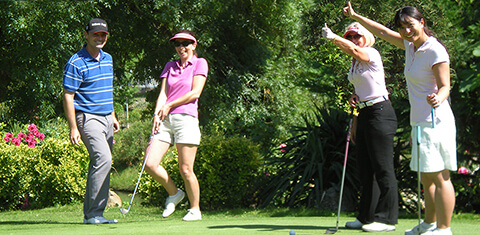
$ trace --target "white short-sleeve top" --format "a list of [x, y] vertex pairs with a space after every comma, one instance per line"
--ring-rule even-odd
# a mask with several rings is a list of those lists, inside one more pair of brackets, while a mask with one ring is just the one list
[[[409, 96], [409, 101], [411, 106], [410, 121], [412, 125], [419, 122], [432, 122], [431, 107], [426, 100], [426, 96], [427, 96], [438, 91], [438, 89], [432, 68], [435, 64], [442, 63], [450, 63], [448, 52], [444, 46], [434, 37], [429, 37], [427, 41], [423, 43], [415, 52], [414, 43], [404, 40], [405, 50], [405, 65], [404, 72], [407, 84]], [[452, 113], [449, 103], [446, 99], [435, 111], [436, 121], [441, 121], [443, 117], [450, 117]]]
[[359, 61], [354, 59], [348, 75], [348, 80], [353, 84], [355, 89], [355, 93], [359, 96], [360, 101], [367, 101], [379, 97], [384, 96], [388, 96], [388, 92], [385, 85], [385, 81], [384, 70], [382, 61], [381, 57], [379, 53], [375, 48], [369, 47], [365, 47], [361, 48], [368, 53], [369, 58], [369, 62]]

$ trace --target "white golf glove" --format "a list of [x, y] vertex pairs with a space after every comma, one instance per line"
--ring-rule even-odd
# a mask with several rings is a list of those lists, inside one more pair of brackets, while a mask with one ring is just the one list
[[325, 26], [322, 29], [322, 36], [327, 39], [332, 40], [339, 36], [337, 35], [336, 34], [332, 32], [330, 28], [329, 29], [327, 25], [325, 22]]

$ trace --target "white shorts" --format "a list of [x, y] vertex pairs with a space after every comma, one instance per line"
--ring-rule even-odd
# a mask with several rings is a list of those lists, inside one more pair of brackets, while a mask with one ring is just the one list
[[[412, 155], [410, 165], [411, 170], [417, 171], [418, 167], [417, 156], [420, 155], [420, 171], [425, 173], [438, 172], [442, 171], [446, 169], [453, 171], [457, 171], [456, 130], [454, 118], [449, 118], [438, 123], [436, 123], [434, 128], [432, 128], [432, 123], [428, 122], [416, 123], [412, 128], [411, 134], [412, 138]], [[420, 134], [419, 152], [417, 152], [417, 126], [419, 126]]]
[[199, 127], [199, 122], [197, 118], [190, 115], [184, 114], [168, 114], [165, 118], [156, 134], [154, 135], [154, 139], [158, 139], [158, 140], [172, 144], [175, 143], [182, 144], [186, 144], [199, 145], [200, 143], [201, 135]]

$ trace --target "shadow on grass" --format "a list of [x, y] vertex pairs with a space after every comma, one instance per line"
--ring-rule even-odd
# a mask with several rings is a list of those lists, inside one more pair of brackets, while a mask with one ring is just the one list
[[83, 224], [82, 222], [75, 223], [71, 222], [66, 222], [48, 221], [2, 221], [1, 223], [0, 221], [0, 226], [3, 225], [29, 225], [46, 224]]
[[246, 229], [263, 231], [267, 231], [286, 230], [284, 229], [291, 230], [325, 230], [332, 227], [320, 226], [313, 226], [291, 225], [274, 225], [260, 224], [257, 224], [253, 225], [228, 225], [210, 226], [207, 228], [212, 229], [230, 229], [235, 228]]

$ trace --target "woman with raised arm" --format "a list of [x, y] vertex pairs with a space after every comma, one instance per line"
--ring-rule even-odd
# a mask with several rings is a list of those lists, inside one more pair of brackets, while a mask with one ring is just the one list
[[357, 129], [352, 129], [352, 138], [356, 142], [358, 155], [357, 162], [362, 186], [359, 213], [355, 221], [346, 223], [346, 228], [361, 229], [368, 232], [377, 232], [394, 231], [398, 216], [398, 208], [390, 205], [398, 205], [398, 190], [393, 161], [393, 140], [397, 127], [397, 121], [394, 109], [392, 107], [385, 84], [383, 64], [380, 54], [375, 48], [371, 47], [375, 41], [374, 36], [359, 23], [355, 22], [348, 26], [343, 38], [333, 33], [326, 25], [322, 30], [322, 35], [330, 40], [344, 52], [353, 57], [348, 79], [354, 86], [355, 92], [349, 101], [351, 106], [359, 108], [359, 114], [355, 121]]
[[[394, 23], [398, 31], [394, 31], [376, 22], [356, 13], [348, 1], [348, 6], [343, 9], [344, 15], [359, 22], [377, 36], [398, 47], [405, 50], [405, 65], [404, 72], [407, 84], [411, 109], [410, 116], [410, 121], [412, 128], [412, 142], [417, 143], [419, 140], [418, 150], [416, 144], [412, 146], [412, 155], [410, 166], [412, 170], [421, 172], [421, 182], [424, 188], [425, 208], [425, 219], [420, 225], [406, 231], [405, 234], [452, 234], [450, 225], [455, 203], [455, 195], [454, 188], [450, 179], [450, 171], [457, 170], [456, 157], [456, 131], [454, 115], [447, 99], [450, 93], [450, 65], [449, 56], [445, 46], [438, 41], [433, 35], [433, 31], [427, 28], [424, 18], [416, 7], [406, 6], [397, 11], [394, 19]], [[420, 167], [416, 162], [420, 156]], [[416, 130], [421, 131], [417, 135]], [[430, 110], [434, 108], [434, 113]]]

